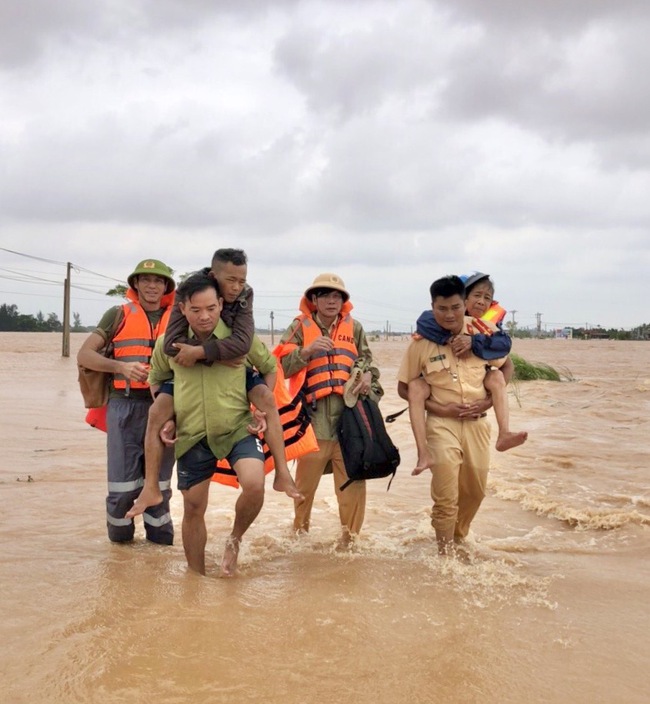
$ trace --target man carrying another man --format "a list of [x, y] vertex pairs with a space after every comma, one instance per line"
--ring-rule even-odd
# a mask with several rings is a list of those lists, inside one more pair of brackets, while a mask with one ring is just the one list
[[[485, 362], [470, 351], [457, 355], [452, 345], [442, 345], [423, 338], [411, 342], [400, 367], [398, 375], [398, 394], [408, 400], [408, 383], [422, 376], [430, 387], [430, 396], [426, 403], [426, 434], [435, 462], [432, 468], [431, 495], [433, 500], [432, 519], [440, 554], [448, 554], [451, 550], [454, 540], [460, 542], [466, 538], [470, 525], [484, 498], [490, 457], [490, 425], [485, 416], [491, 403], [483, 383], [488, 370]], [[465, 285], [458, 276], [447, 276], [433, 282], [430, 288], [433, 315], [437, 324], [454, 335], [471, 334], [472, 317], [465, 317]], [[506, 373], [513, 362], [507, 357], [490, 360], [490, 365], [501, 369]]]
[[[264, 494], [264, 456], [260, 440], [248, 432], [252, 417], [246, 391], [246, 373], [244, 365], [232, 366], [222, 364], [182, 366], [164, 353], [164, 338], [160, 338], [154, 351], [149, 381], [154, 390], [173, 376], [177, 436], [175, 444], [177, 463], [178, 487], [183, 496], [184, 510], [182, 531], [184, 548], [189, 568], [205, 575], [205, 548], [207, 537], [205, 518], [211, 478], [215, 471], [217, 459], [226, 458], [236, 474], [242, 491], [236, 503], [234, 524], [226, 545], [220, 569], [224, 577], [235, 574], [240, 544], [244, 534], [262, 509]], [[203, 343], [213, 338], [223, 339], [232, 333], [220, 318], [223, 302], [215, 279], [201, 273], [187, 278], [177, 289], [177, 300], [189, 326], [189, 334]], [[262, 374], [271, 389], [275, 383], [276, 361], [258, 337], [254, 337], [247, 360]], [[145, 477], [145, 489], [155, 487], [157, 480], [155, 469]], [[130, 513], [138, 514], [135, 507]]]

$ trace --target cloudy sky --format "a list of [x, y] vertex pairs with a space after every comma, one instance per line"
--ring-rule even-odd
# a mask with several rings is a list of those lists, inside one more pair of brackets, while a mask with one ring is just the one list
[[479, 270], [492, 274], [500, 301], [521, 326], [555, 327], [594, 325], [629, 328], [649, 321], [650, 205], [650, 4], [645, 0], [65, 0], [8, 0], [0, 5], [0, 297], [24, 313], [61, 312], [65, 262], [73, 263], [72, 309], [90, 326], [112, 302], [102, 294], [144, 257], [161, 258], [180, 274], [208, 264], [216, 247], [240, 247], [248, 251], [258, 324], [287, 325], [303, 290], [321, 270], [339, 272], [350, 289], [357, 315], [368, 329], [408, 330], [428, 302], [428, 285], [441, 275]]

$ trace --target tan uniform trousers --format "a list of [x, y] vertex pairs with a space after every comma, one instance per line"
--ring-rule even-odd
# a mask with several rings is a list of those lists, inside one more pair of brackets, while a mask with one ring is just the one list
[[309, 530], [311, 513], [316, 491], [327, 462], [331, 460], [336, 494], [338, 502], [340, 523], [351, 534], [358, 534], [363, 524], [365, 513], [366, 490], [365, 481], [356, 481], [351, 483], [342, 493], [339, 487], [348, 479], [338, 441], [334, 440], [322, 440], [318, 439], [319, 451], [305, 455], [298, 460], [296, 469], [295, 482], [297, 489], [306, 498], [302, 503], [295, 502], [294, 530]]
[[487, 418], [463, 421], [452, 418], [443, 418], [429, 415], [427, 419], [427, 442], [435, 457], [435, 466], [432, 471], [431, 496], [433, 500], [432, 517], [432, 525], [436, 532], [448, 536], [453, 529], [454, 538], [461, 539], [466, 537], [471, 523], [485, 495], [490, 456], [490, 425]]

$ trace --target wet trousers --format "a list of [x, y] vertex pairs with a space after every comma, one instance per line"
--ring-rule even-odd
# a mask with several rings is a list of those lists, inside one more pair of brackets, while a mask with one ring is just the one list
[[351, 484], [343, 491], [339, 489], [348, 479], [338, 441], [318, 439], [319, 451], [302, 456], [297, 463], [295, 481], [298, 491], [306, 497], [304, 502], [295, 504], [294, 530], [309, 530], [311, 513], [316, 491], [328, 461], [331, 462], [341, 525], [351, 534], [358, 534], [363, 524], [365, 513], [366, 490], [365, 481], [356, 481]]
[[453, 529], [453, 538], [462, 539], [467, 536], [471, 523], [479, 508], [485, 494], [490, 455], [490, 424], [486, 418], [464, 421], [452, 418], [443, 418], [431, 415], [427, 416], [427, 442], [435, 458], [435, 465], [432, 471], [431, 492], [433, 503], [432, 514], [432, 525], [437, 534], [449, 535]]
[[[146, 399], [109, 399], [107, 411], [107, 447], [108, 493], [106, 500], [108, 538], [115, 543], [133, 540], [135, 530], [134, 519], [125, 518], [125, 514], [139, 495], [144, 484], [144, 439], [151, 400]], [[171, 477], [175, 460], [173, 448], [165, 448], [160, 470], [159, 486], [163, 496], [163, 503], [147, 508], [143, 516], [146, 538], [155, 543], [172, 545], [174, 532], [169, 505], [171, 494]]]

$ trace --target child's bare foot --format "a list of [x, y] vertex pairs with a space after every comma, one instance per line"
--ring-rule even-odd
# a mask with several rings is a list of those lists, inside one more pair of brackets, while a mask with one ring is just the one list
[[125, 518], [133, 518], [138, 515], [141, 515], [149, 507], [162, 503], [163, 499], [162, 493], [160, 491], [157, 487], [153, 488], [143, 487], [142, 491], [134, 503], [132, 508], [125, 514]]
[[286, 493], [291, 498], [299, 502], [304, 501], [304, 496], [298, 491], [293, 479], [289, 473], [288, 469], [283, 471], [276, 469], [273, 485], [273, 490]]
[[418, 453], [417, 463], [411, 474], [415, 476], [419, 475], [427, 469], [433, 468], [435, 461], [433, 456], [431, 452], [428, 450], [421, 454]]
[[495, 444], [497, 451], [503, 452], [522, 444], [527, 440], [528, 433], [524, 431], [516, 433], [511, 432], [505, 433], [500, 433]]
[[221, 575], [224, 577], [232, 577], [236, 574], [238, 556], [241, 540], [242, 539], [231, 536], [227, 539], [221, 565]]

